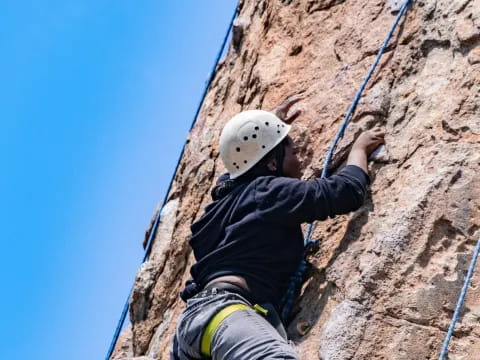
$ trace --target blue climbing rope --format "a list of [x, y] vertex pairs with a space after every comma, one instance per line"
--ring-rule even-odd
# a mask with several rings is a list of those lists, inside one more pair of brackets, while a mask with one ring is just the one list
[[[375, 60], [357, 92], [353, 101], [343, 120], [341, 126], [334, 139], [333, 143], [328, 152], [321, 175], [322, 179], [328, 177], [328, 168], [331, 162], [334, 152], [348, 125], [353, 115], [368, 82], [372, 76], [394, 33], [401, 19], [406, 12], [408, 7], [412, 0], [406, 0], [399, 11], [393, 24], [377, 55]], [[291, 279], [286, 293], [282, 299], [281, 305], [282, 307], [282, 319], [288, 322], [295, 299], [298, 295], [306, 275], [308, 268], [306, 259], [303, 259], [299, 265]], [[305, 247], [310, 243], [310, 238], [314, 225], [313, 223], [308, 226], [306, 234], [304, 238]]]
[[[208, 91], [215, 77], [217, 65], [225, 51], [228, 39], [232, 30], [233, 24], [238, 12], [238, 4], [237, 4], [221, 46], [216, 58], [208, 79], [206, 83], [201, 97], [191, 124], [189, 131], [193, 129], [203, 104]], [[176, 167], [171, 179], [161, 207], [156, 216], [148, 239], [144, 257], [142, 263], [144, 263], [148, 258], [152, 248], [153, 242], [160, 220], [161, 212], [167, 201], [169, 192], [170, 192], [176, 174], [187, 145], [186, 141], [178, 159]], [[129, 307], [129, 300], [134, 287], [132, 287], [125, 303], [119, 320], [105, 359], [105, 360], [109, 360], [112, 355], [119, 337], [124, 324]]]
[[354, 99], [347, 113], [344, 118], [343, 122], [340, 128], [328, 153], [322, 173], [322, 177], [326, 177], [328, 172], [328, 167], [330, 163], [333, 156], [334, 151], [340, 139], [342, 138], [350, 120], [353, 115], [356, 108], [359, 102], [363, 92], [367, 84], [374, 72], [379, 62], [385, 51], [387, 46], [393, 35], [401, 19], [406, 12], [411, 0], [406, 0], [400, 10], [391, 28], [378, 53], [376, 58], [363, 82], [358, 90]]
[[455, 311], [447, 333], [442, 349], [439, 360], [445, 360], [446, 358], [449, 343], [453, 334], [454, 329], [459, 317], [469, 286], [471, 280], [474, 272], [480, 251], [480, 238], [479, 238], [472, 258], [470, 266], [461, 291], [460, 296], [457, 302]]
[[290, 279], [290, 282], [286, 292], [285, 293], [280, 302], [281, 306], [281, 311], [280, 316], [283, 321], [287, 322], [290, 317], [292, 308], [304, 282], [307, 280], [307, 273], [310, 265], [307, 259], [308, 254], [311, 248], [318, 244], [319, 240], [312, 240], [307, 243], [304, 251], [303, 258]]
[[[334, 152], [348, 125], [354, 113], [367, 84], [372, 76], [392, 37], [401, 19], [406, 12], [409, 5], [412, 0], [406, 0], [400, 10], [392, 26], [377, 55], [375, 60], [357, 92], [353, 101], [343, 120], [341, 126], [334, 139], [333, 143], [328, 152], [323, 168], [321, 177], [324, 178], [328, 176], [328, 168], [330, 165]], [[305, 237], [306, 244], [309, 241], [313, 226], [313, 224], [310, 224]]]

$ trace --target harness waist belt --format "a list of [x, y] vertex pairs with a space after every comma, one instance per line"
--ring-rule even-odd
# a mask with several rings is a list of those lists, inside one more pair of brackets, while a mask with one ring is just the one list
[[222, 290], [240, 295], [241, 296], [247, 300], [252, 305], [259, 302], [250, 292], [243, 288], [237, 285], [227, 282], [222, 281], [218, 281], [211, 284], [205, 287], [200, 293], [200, 294], [205, 291], [209, 291], [213, 289]]

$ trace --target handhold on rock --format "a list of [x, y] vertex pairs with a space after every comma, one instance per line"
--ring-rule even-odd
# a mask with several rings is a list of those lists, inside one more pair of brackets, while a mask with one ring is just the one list
[[292, 47], [289, 54], [291, 56], [295, 56], [302, 52], [303, 48], [303, 47], [300, 43], [299, 45], [297, 44]]
[[392, 14], [399, 12], [403, 4], [403, 1], [401, 0], [389, 0], [389, 7]]
[[296, 329], [299, 334], [299, 335], [304, 336], [310, 331], [311, 327], [311, 325], [307, 322], [299, 322], [296, 327]]
[[250, 22], [247, 18], [239, 17], [234, 20], [233, 24], [232, 41], [233, 46], [235, 50], [239, 50], [245, 33], [246, 28], [249, 26]]
[[385, 146], [381, 145], [371, 153], [369, 157], [369, 160], [378, 163], [388, 163], [389, 161], [389, 156]]
[[480, 47], [475, 47], [475, 48], [471, 50], [468, 56], [468, 61], [470, 65], [480, 64]]

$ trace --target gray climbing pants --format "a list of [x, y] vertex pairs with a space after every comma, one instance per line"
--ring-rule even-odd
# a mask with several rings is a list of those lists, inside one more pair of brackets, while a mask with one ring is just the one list
[[[298, 356], [288, 342], [283, 326], [274, 328], [265, 317], [259, 314], [253, 309], [249, 309], [236, 311], [223, 320], [216, 331], [211, 344], [211, 360], [250, 360], [265, 359], [272, 360], [276, 359], [299, 360]], [[170, 352], [170, 360], [189, 360], [206, 358], [200, 354], [201, 339], [204, 330], [213, 316], [227, 306], [235, 304], [250, 304], [241, 296], [235, 293], [225, 292], [205, 296], [199, 295], [187, 301], [187, 307], [179, 318], [176, 331]], [[272, 306], [269, 311], [274, 311]]]

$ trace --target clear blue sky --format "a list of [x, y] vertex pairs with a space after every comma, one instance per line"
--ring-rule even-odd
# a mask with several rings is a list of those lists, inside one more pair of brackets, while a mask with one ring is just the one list
[[0, 337], [2, 359], [68, 360], [103, 360], [125, 299], [143, 256], [141, 245], [144, 231], [157, 204], [163, 198], [206, 80], [237, 0], [181, 1], [46, 0], [48, 1], [3, 1], [0, 14], [0, 246], [1, 314]]

